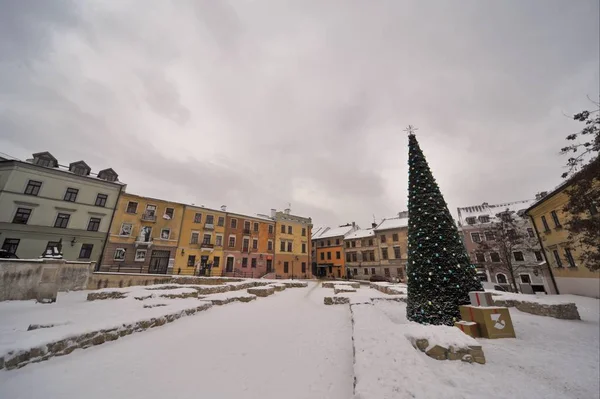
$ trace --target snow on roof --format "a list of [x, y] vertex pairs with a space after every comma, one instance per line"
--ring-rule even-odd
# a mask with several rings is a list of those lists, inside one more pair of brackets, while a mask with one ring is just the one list
[[348, 225], [344, 226], [343, 226], [335, 228], [331, 228], [327, 229], [321, 234], [317, 237], [315, 237], [319, 239], [336, 237], [341, 236], [346, 236], [347, 234], [352, 232], [359, 228], [358, 226]]
[[[479, 205], [457, 208], [459, 225], [466, 225], [466, 219], [470, 217], [478, 218], [481, 216], [488, 216], [491, 222], [493, 222], [497, 215], [506, 211], [511, 212], [516, 214], [529, 208], [537, 200], [533, 199], [529, 199], [527, 200], [517, 201], [499, 204], [492, 204], [484, 203]], [[478, 219], [476, 223], [481, 223]]]
[[311, 239], [315, 239], [317, 238], [324, 232], [329, 228], [321, 226], [317, 227], [312, 229]]
[[409, 219], [405, 217], [397, 217], [393, 218], [384, 218], [380, 224], [374, 229], [378, 231], [380, 230], [395, 229], [406, 227], [407, 227]]
[[373, 229], [359, 229], [347, 235], [344, 239], [357, 239], [369, 237], [374, 237], [375, 233]]

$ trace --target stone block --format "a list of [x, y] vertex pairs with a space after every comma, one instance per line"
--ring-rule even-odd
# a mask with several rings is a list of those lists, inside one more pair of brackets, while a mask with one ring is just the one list
[[275, 288], [271, 286], [266, 286], [264, 287], [258, 287], [248, 288], [247, 291], [250, 294], [257, 295], [255, 296], [262, 297], [266, 297], [271, 295], [275, 293]]
[[420, 351], [425, 352], [426, 349], [429, 345], [429, 343], [427, 339], [417, 339], [415, 343], [416, 346]]
[[436, 345], [425, 352], [430, 357], [437, 360], [444, 360], [448, 359], [448, 349], [438, 345]]
[[351, 300], [347, 297], [324, 297], [324, 304], [326, 305], [330, 305], [349, 304]]
[[105, 342], [105, 338], [104, 335], [100, 334], [97, 334], [92, 340], [92, 344], [95, 345], [99, 345], [104, 343]]

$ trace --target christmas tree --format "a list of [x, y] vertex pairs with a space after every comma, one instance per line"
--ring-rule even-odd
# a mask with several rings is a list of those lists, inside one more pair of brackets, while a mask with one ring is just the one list
[[460, 319], [459, 305], [469, 303], [468, 292], [479, 291], [483, 289], [464, 247], [453, 219], [416, 139], [413, 128], [409, 125], [409, 191], [408, 264], [407, 268], [408, 282], [407, 317], [411, 320], [422, 324], [453, 325], [455, 321]]

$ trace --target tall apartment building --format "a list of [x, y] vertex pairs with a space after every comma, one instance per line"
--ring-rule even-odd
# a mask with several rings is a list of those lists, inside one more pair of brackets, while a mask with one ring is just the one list
[[357, 230], [346, 235], [344, 239], [345, 265], [352, 278], [365, 279], [369, 279], [370, 275], [374, 275], [379, 274], [380, 264], [380, 250], [374, 228]]
[[271, 218], [276, 222], [275, 231], [275, 258], [276, 262], [275, 267], [275, 275], [286, 278], [308, 278], [312, 276], [310, 265], [312, 219], [291, 214], [291, 210], [288, 208], [283, 211], [271, 210]]
[[121, 272], [163, 274], [172, 274], [178, 243], [184, 208], [183, 204], [126, 193], [123, 193], [119, 200], [111, 226], [107, 244], [104, 252], [99, 270], [109, 272]]
[[[573, 294], [587, 296], [596, 298], [600, 297], [600, 271], [592, 271], [583, 265], [580, 259], [581, 249], [581, 243], [575, 238], [574, 242], [568, 239], [569, 232], [565, 227], [571, 216], [563, 210], [568, 200], [568, 194], [569, 182], [561, 185], [551, 192], [539, 195], [536, 201], [532, 203], [526, 211], [539, 237], [539, 241], [543, 251], [545, 261], [549, 266], [555, 280], [560, 294]], [[586, 215], [580, 215], [584, 218], [599, 218], [599, 206], [592, 203]], [[600, 199], [595, 202], [599, 203]]]
[[4, 250], [14, 254], [18, 257], [30, 259], [38, 258], [50, 248], [61, 247], [63, 257], [68, 260], [99, 261], [107, 238], [107, 234], [120, 193], [125, 189], [125, 184], [119, 182], [117, 173], [110, 168], [94, 173], [84, 161], [73, 162], [67, 166], [60, 165], [57, 159], [48, 152], [33, 153], [33, 159], [24, 162], [0, 157], [0, 241]]
[[397, 217], [383, 219], [374, 230], [378, 241], [380, 256], [380, 265], [378, 269], [376, 268], [377, 274], [382, 275], [388, 278], [393, 277], [403, 282], [406, 282], [406, 266], [408, 258], [408, 212], [404, 211], [399, 213]]
[[524, 212], [535, 201], [529, 200], [498, 204], [484, 204], [458, 208], [458, 224], [464, 238], [464, 243], [473, 263], [478, 269], [478, 274], [486, 287], [491, 288], [498, 286], [502, 289], [513, 291], [515, 285], [521, 292], [538, 292], [555, 293], [550, 274], [544, 260], [533, 226], [528, 218], [524, 216]]
[[325, 277], [346, 278], [346, 270], [345, 257], [343, 256], [344, 248], [344, 238], [349, 234], [360, 229], [354, 222], [353, 223], [334, 228], [324, 228], [314, 233], [311, 238], [312, 244], [315, 248], [316, 263], [315, 267], [317, 272], [317, 277]]

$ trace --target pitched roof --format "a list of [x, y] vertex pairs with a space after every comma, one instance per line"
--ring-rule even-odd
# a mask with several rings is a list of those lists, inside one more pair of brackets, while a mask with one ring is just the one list
[[314, 237], [320, 239], [326, 238], [330, 238], [344, 236], [351, 232], [355, 231], [358, 227], [359, 226], [347, 225], [335, 228], [329, 228], [327, 229], [317, 237]]
[[330, 228], [327, 227], [320, 226], [312, 229], [311, 239], [315, 239], [319, 237], [319, 235], [326, 231], [326, 230]]
[[372, 237], [376, 234], [372, 228], [370, 229], [360, 229], [350, 233], [346, 235], [344, 239], [358, 239], [363, 238]]
[[[458, 221], [459, 225], [466, 225], [466, 219], [469, 217], [479, 218], [481, 216], [488, 216], [490, 222], [494, 222], [496, 215], [506, 211], [518, 214], [522, 211], [524, 211], [530, 207], [537, 200], [532, 199], [517, 201], [507, 203], [495, 204], [491, 204], [485, 203], [478, 205], [457, 208], [458, 214]], [[477, 223], [481, 223], [478, 220]]]
[[384, 218], [381, 222], [375, 229], [376, 231], [392, 229], [396, 229], [400, 228], [407, 227], [409, 219], [406, 217], [396, 217], [394, 218]]

